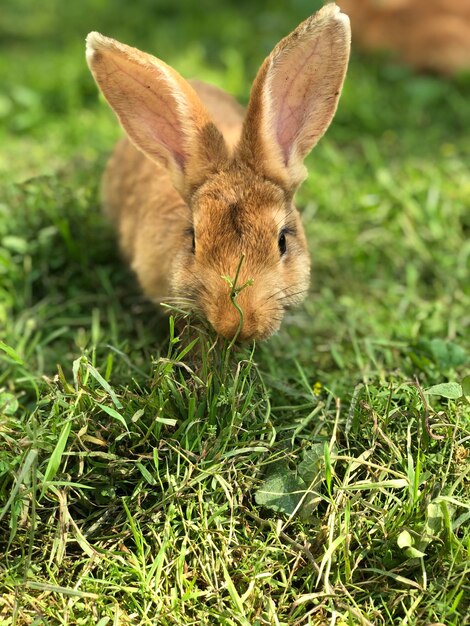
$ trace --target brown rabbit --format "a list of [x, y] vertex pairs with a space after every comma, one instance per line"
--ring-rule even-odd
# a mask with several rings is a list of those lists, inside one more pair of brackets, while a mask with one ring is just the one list
[[[157, 301], [167, 301], [203, 315], [220, 336], [244, 340], [265, 339], [279, 329], [285, 308], [303, 301], [308, 288], [310, 265], [304, 232], [292, 196], [307, 174], [302, 161], [329, 126], [335, 112], [348, 63], [350, 44], [349, 20], [334, 4], [328, 4], [283, 39], [265, 60], [254, 82], [246, 115], [233, 98], [217, 88], [198, 82], [189, 84], [176, 71], [158, 59], [94, 32], [87, 37], [87, 59], [95, 80], [118, 117], [128, 137], [119, 142], [105, 172], [103, 183], [104, 208], [117, 225], [121, 246], [147, 296]], [[237, 286], [249, 284], [236, 295], [226, 278], [234, 279], [238, 271]], [[243, 325], [238, 307], [243, 311]]]
[[450, 74], [470, 68], [470, 0], [340, 0], [341, 7], [348, 12], [351, 18], [354, 37], [366, 49], [388, 49], [394, 52], [404, 61], [419, 70], [429, 70], [445, 74]]

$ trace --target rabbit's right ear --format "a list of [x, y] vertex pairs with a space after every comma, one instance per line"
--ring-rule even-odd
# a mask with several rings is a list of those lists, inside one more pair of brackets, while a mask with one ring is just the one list
[[326, 4], [322, 9], [302, 23], [275, 47], [260, 69], [253, 85], [238, 151], [239, 157], [262, 175], [279, 181], [286, 189], [294, 190], [306, 176], [303, 160], [327, 129], [336, 110], [348, 63], [350, 47], [350, 28], [348, 19], [335, 4]]
[[185, 196], [204, 181], [210, 173], [222, 165], [228, 157], [227, 150], [223, 137], [210, 118], [209, 114], [192, 87], [174, 70], [158, 59], [93, 31], [87, 38], [87, 61], [95, 80], [132, 142], [150, 158], [163, 165], [169, 170], [174, 186]]

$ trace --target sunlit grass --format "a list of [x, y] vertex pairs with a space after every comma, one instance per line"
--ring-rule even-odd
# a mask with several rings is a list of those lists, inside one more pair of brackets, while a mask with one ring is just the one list
[[[207, 41], [200, 38], [196, 9], [159, 16], [149, 7], [120, 6], [119, 20], [90, 1], [90, 13], [76, 9], [19, 23], [13, 18], [22, 3], [12, 4], [3, 28], [16, 29], [0, 61], [4, 75], [0, 213], [0, 618], [1, 624], [219, 624], [256, 625], [357, 624], [422, 626], [434, 623], [458, 626], [468, 623], [470, 410], [468, 405], [469, 215], [468, 82], [414, 76], [387, 61], [354, 59], [336, 122], [309, 159], [310, 178], [298, 196], [314, 262], [311, 292], [302, 308], [288, 313], [280, 333], [264, 344], [238, 349], [192, 328], [180, 339], [169, 312], [161, 316], [140, 294], [133, 277], [117, 254], [114, 234], [101, 215], [97, 191], [100, 173], [117, 131], [83, 66], [81, 32], [97, 28], [162, 55], [186, 74], [211, 78], [243, 97], [264, 51], [312, 9], [301, 2], [288, 14], [276, 5], [259, 41], [254, 37], [260, 19], [242, 19], [232, 5], [223, 6], [225, 32], [216, 16], [203, 23]], [[52, 33], [60, 17], [64, 31], [48, 47], [38, 42], [36, 31]], [[172, 47], [170, 23], [188, 35], [188, 46]], [[436, 395], [425, 393], [432, 385], [457, 383]], [[13, 67], [19, 55], [32, 63]]]

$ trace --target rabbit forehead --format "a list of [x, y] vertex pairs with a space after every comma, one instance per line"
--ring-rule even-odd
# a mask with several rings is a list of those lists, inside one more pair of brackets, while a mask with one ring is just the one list
[[210, 220], [213, 225], [220, 224], [226, 228], [231, 224], [235, 231], [244, 231], [253, 227], [256, 222], [272, 219], [280, 220], [291, 204], [291, 198], [282, 187], [271, 181], [256, 175], [249, 170], [233, 172], [221, 172], [213, 178], [200, 189], [192, 204], [195, 228]]

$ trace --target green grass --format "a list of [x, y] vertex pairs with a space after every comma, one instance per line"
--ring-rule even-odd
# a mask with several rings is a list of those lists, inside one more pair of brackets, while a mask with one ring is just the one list
[[[2, 4], [0, 90], [0, 481], [0, 625], [174, 624], [241, 625], [464, 625], [469, 623], [469, 446], [470, 438], [469, 371], [470, 83], [466, 77], [447, 82], [428, 76], [417, 77], [388, 60], [354, 57], [336, 121], [309, 160], [310, 177], [298, 197], [310, 243], [314, 269], [311, 293], [304, 306], [288, 315], [280, 333], [269, 342], [241, 350], [213, 346], [204, 334], [188, 353], [168, 322], [145, 301], [118, 255], [112, 230], [100, 214], [97, 190], [100, 173], [118, 132], [114, 119], [100, 100], [83, 61], [83, 40], [87, 30], [98, 29], [161, 55], [187, 76], [195, 75], [219, 83], [246, 101], [249, 84], [263, 56], [278, 39], [313, 10], [311, 4], [298, 0], [287, 11], [281, 2], [190, 3], [113, 2], [62, 3], [9, 0]], [[461, 387], [439, 387], [433, 395], [425, 390], [444, 383], [459, 383]]]

